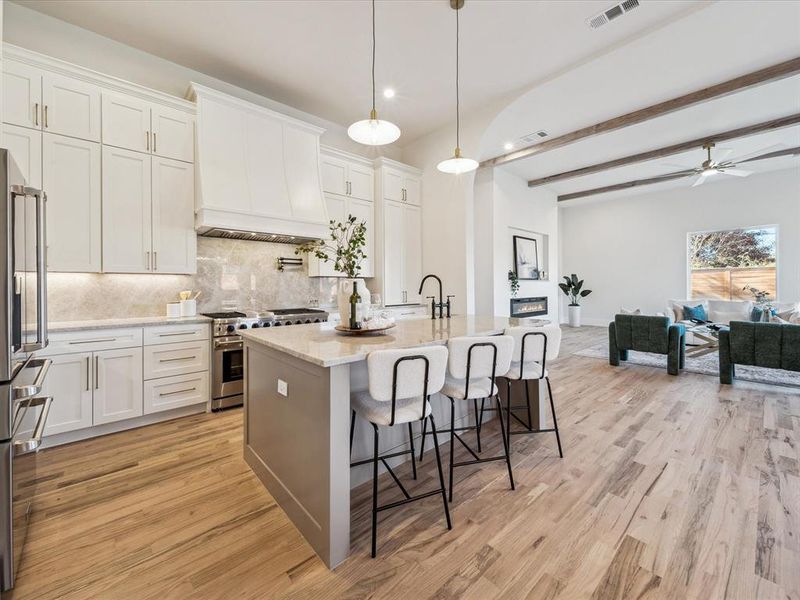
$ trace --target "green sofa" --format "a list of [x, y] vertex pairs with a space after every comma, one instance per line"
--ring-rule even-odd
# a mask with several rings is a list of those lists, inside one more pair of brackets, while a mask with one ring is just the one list
[[800, 372], [800, 325], [759, 322], [747, 322], [733, 321], [729, 328], [721, 329], [719, 336], [719, 363], [720, 383], [731, 384], [735, 376], [735, 364]]
[[685, 363], [685, 343], [686, 331], [684, 326], [680, 324], [673, 324], [668, 317], [618, 314], [609, 326], [609, 363], [614, 366], [619, 366], [620, 362], [628, 359], [629, 350], [668, 355], [668, 373], [672, 375], [678, 375]]

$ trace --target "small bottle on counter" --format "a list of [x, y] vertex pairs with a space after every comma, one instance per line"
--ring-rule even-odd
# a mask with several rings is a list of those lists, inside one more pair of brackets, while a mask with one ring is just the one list
[[360, 314], [361, 298], [357, 290], [358, 281], [353, 281], [353, 291], [349, 299], [350, 308], [349, 327], [351, 329], [361, 329], [361, 316]]

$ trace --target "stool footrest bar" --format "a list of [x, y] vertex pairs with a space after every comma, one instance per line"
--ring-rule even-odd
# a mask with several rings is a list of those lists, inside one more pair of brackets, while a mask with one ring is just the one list
[[393, 508], [407, 504], [411, 502], [434, 496], [442, 493], [442, 489], [437, 489], [432, 491], [421, 494], [416, 496], [412, 496], [406, 499], [390, 503], [377, 507], [377, 511], [381, 511]]

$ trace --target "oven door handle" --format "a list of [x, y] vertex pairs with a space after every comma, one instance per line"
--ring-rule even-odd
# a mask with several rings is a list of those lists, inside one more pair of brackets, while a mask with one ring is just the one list
[[214, 342], [214, 350], [219, 350], [223, 352], [227, 352], [244, 348], [243, 347], [243, 341], [237, 341], [233, 342]]
[[29, 439], [16, 441], [13, 444], [15, 457], [35, 452], [38, 450], [41, 445], [44, 432], [52, 401], [52, 397], [37, 397], [30, 400], [26, 408], [31, 408], [42, 405], [42, 409], [32, 435]]

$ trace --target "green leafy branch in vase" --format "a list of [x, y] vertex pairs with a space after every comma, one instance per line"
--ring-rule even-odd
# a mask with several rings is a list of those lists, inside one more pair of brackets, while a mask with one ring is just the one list
[[295, 254], [313, 254], [316, 258], [328, 262], [333, 258], [335, 270], [344, 273], [350, 278], [357, 278], [361, 271], [361, 264], [367, 257], [364, 248], [366, 244], [366, 221], [358, 221], [353, 215], [349, 215], [345, 222], [338, 222], [331, 220], [329, 224], [330, 234], [330, 240], [315, 240], [299, 245], [295, 250]]
[[569, 306], [580, 306], [580, 299], [585, 297], [592, 293], [592, 291], [583, 289], [584, 280], [579, 280], [575, 273], [570, 276], [564, 276], [563, 278], [566, 282], [558, 284], [563, 293], [570, 298], [570, 302]]

